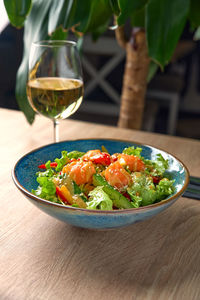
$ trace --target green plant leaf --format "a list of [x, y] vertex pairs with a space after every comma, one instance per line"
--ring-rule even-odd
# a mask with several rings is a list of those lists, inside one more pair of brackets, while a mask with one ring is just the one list
[[144, 28], [145, 26], [145, 6], [140, 9], [135, 11], [130, 15], [131, 25], [134, 27], [139, 27]]
[[120, 26], [124, 24], [126, 24], [125, 23], [129, 17], [136, 13], [136, 11], [141, 10], [146, 4], [148, 0], [119, 0], [119, 5], [121, 13], [118, 18], [117, 21]]
[[200, 1], [198, 0], [191, 0], [190, 2], [190, 6], [189, 17], [191, 24], [196, 27], [200, 25]]
[[103, 29], [108, 23], [112, 15], [112, 9], [109, 0], [84, 0], [84, 6], [82, 0], [55, 0], [52, 4], [50, 9], [49, 20], [49, 32], [52, 32], [56, 27], [61, 25], [63, 28], [67, 30], [73, 27], [76, 31], [85, 33], [90, 32], [102, 33]]
[[149, 83], [156, 73], [158, 69], [158, 64], [154, 63], [156, 62], [151, 61], [149, 65], [149, 69], [147, 78], [147, 82]]
[[77, 41], [77, 48], [79, 52], [79, 53], [82, 57], [83, 51], [83, 46], [84, 36], [80, 37], [79, 37]]
[[109, 0], [111, 8], [113, 12], [116, 16], [119, 16], [120, 12], [119, 1], [117, 0]]
[[48, 29], [49, 34], [50, 34], [55, 31], [58, 26], [62, 26], [64, 29], [66, 26], [66, 19], [67, 21], [71, 12], [73, 3], [75, 1], [71, 0], [54, 0], [51, 5], [50, 8], [49, 16]]
[[6, 9], [9, 19], [12, 25], [19, 28], [23, 26], [24, 24], [24, 22], [30, 10], [32, 2], [31, 0], [4, 0], [4, 5]]
[[[91, 0], [90, 11], [88, 21], [86, 26], [83, 31], [84, 33], [88, 32], [92, 32], [100, 30], [102, 34], [102, 27], [106, 24], [108, 24], [108, 22], [113, 14], [112, 11], [110, 4], [108, 0], [93, 0], [92, 2]], [[80, 29], [80, 25], [78, 28]]]
[[63, 27], [66, 29], [68, 29], [75, 26], [78, 26], [78, 30], [82, 32], [84, 32], [87, 25], [90, 13], [91, 1], [89, 0], [84, 0], [84, 6], [83, 3], [81, 0], [74, 0], [71, 8], [70, 13], [66, 19], [65, 17], [65, 13], [64, 11], [60, 12], [62, 16], [63, 13]]
[[195, 32], [194, 36], [194, 40], [200, 40], [200, 28], [199, 26]]
[[48, 39], [48, 16], [50, 4], [50, 1], [46, 2], [39, 0], [34, 0], [33, 2], [32, 9], [25, 23], [24, 36], [24, 50], [22, 62], [19, 68], [17, 73], [16, 88], [16, 96], [19, 107], [24, 113], [27, 119], [30, 124], [34, 121], [35, 114], [30, 105], [27, 99], [26, 92], [26, 85], [28, 77], [28, 64], [30, 49], [32, 42], [37, 40]]
[[109, 25], [109, 19], [108, 21], [103, 24], [103, 25], [98, 27], [97, 29], [92, 32], [92, 37], [93, 41], [96, 41], [99, 37], [100, 36], [106, 31]]
[[168, 63], [174, 51], [181, 34], [185, 25], [189, 10], [190, 0], [177, 0], [173, 1], [167, 0], [149, 0], [146, 7], [146, 26], [148, 48], [149, 52], [149, 56], [155, 61], [163, 68], [164, 65]]
[[59, 27], [51, 34], [50, 39], [53, 40], [65, 40], [67, 38], [68, 32], [63, 30], [63, 28], [61, 27]]

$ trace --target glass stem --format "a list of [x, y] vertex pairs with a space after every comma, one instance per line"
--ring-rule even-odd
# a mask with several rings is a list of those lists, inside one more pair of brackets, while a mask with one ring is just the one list
[[55, 143], [59, 142], [59, 121], [55, 119], [53, 120], [54, 132], [54, 141]]

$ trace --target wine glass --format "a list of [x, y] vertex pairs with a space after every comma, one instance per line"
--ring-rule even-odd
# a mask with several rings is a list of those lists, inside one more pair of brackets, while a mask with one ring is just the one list
[[79, 107], [83, 98], [83, 85], [81, 64], [79, 54], [75, 42], [71, 41], [53, 40], [34, 42], [31, 47], [29, 62], [29, 75], [27, 85], [27, 94], [29, 102], [33, 109], [38, 113], [53, 120], [54, 128], [54, 142], [59, 142], [59, 120], [65, 119], [74, 113]]

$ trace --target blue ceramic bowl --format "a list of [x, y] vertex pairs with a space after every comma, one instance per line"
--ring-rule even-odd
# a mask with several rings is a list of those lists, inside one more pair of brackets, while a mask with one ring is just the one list
[[[22, 193], [27, 198], [35, 205], [46, 213], [62, 221], [79, 227], [95, 229], [104, 229], [115, 228], [129, 225], [149, 218], [159, 213], [172, 205], [185, 190], [189, 181], [189, 174], [187, 168], [178, 159], [166, 152], [148, 145], [144, 145], [124, 141], [101, 139], [90, 139], [84, 140], [66, 141], [47, 145], [31, 152], [19, 159], [15, 165], [12, 173], [12, 177], [17, 187]], [[55, 158], [61, 156], [61, 151], [64, 150], [70, 151], [77, 150], [85, 152], [92, 149], [100, 149], [103, 144], [110, 153], [122, 152], [125, 147], [134, 146], [142, 147], [142, 156], [148, 159], [156, 159], [156, 154], [161, 153], [165, 159], [169, 159], [169, 171], [170, 175], [174, 181], [175, 191], [173, 195], [158, 203], [144, 207], [129, 209], [109, 211], [104, 211], [90, 210], [66, 206], [44, 200], [32, 194], [31, 190], [37, 188], [36, 175], [35, 175], [38, 170], [37, 166], [44, 163], [49, 160], [54, 161]]]

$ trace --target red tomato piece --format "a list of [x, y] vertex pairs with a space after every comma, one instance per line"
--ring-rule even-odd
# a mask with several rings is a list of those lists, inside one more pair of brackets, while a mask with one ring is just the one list
[[[51, 164], [50, 162], [50, 167], [57, 167], [57, 163], [56, 162], [52, 162]], [[37, 167], [41, 169], [46, 169], [46, 168], [45, 164], [42, 164]]]
[[89, 159], [91, 160], [91, 161], [96, 164], [100, 164], [106, 166], [110, 165], [111, 161], [111, 158], [109, 154], [104, 152], [97, 154]]
[[152, 176], [153, 180], [154, 185], [155, 184], [158, 184], [161, 178], [158, 176]]

